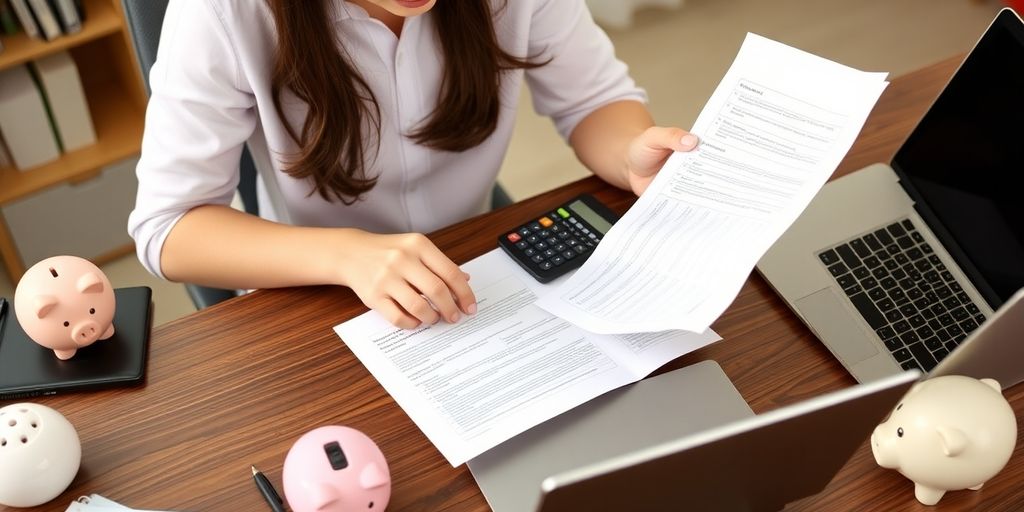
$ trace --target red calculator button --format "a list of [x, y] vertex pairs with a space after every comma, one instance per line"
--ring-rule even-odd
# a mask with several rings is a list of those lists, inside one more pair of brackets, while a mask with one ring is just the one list
[[521, 236], [517, 233], [513, 232], [514, 233], [509, 233], [507, 236], [508, 240], [514, 243], [515, 243], [521, 240]]

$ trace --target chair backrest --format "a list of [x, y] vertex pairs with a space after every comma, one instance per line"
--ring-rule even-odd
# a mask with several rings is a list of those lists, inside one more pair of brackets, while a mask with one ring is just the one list
[[[129, 32], [147, 92], [151, 92], [149, 81], [150, 70], [155, 61], [165, 13], [170, 0], [121, 0]], [[238, 188], [245, 211], [258, 216], [256, 185], [257, 172], [249, 151], [244, 149], [240, 161], [240, 177]], [[231, 297], [237, 294], [233, 291], [188, 284], [186, 288], [196, 307], [201, 309]]]
[[169, 0], [123, 0], [122, 4], [128, 28], [148, 93], [149, 91], [149, 71], [156, 59], [157, 51], [163, 20]]

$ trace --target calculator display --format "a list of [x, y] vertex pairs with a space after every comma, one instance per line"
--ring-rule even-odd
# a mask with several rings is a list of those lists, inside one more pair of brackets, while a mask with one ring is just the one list
[[603, 234], [607, 233], [613, 225], [606, 220], [582, 201], [577, 199], [569, 205], [569, 208], [594, 228], [598, 230]]

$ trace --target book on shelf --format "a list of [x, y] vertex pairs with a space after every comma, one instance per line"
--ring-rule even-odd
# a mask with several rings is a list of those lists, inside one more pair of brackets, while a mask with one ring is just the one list
[[51, 10], [55, 13], [60, 24], [61, 29], [64, 34], [73, 34], [79, 32], [82, 27], [82, 22], [80, 4], [77, 0], [48, 0]]
[[9, 0], [10, 5], [16, 16], [22, 28], [29, 37], [36, 38], [42, 38], [42, 34], [34, 15], [28, 4], [28, 0]]
[[6, 168], [12, 166], [13, 162], [10, 157], [8, 151], [6, 147], [6, 143], [0, 137], [0, 169]]
[[18, 24], [16, 16], [10, 4], [4, 0], [0, 0], [0, 29], [4, 35], [15, 35], [18, 31]]
[[22, 171], [56, 160], [61, 155], [49, 121], [41, 92], [36, 85], [27, 67], [22, 64], [0, 71], [0, 134], [6, 142], [15, 167]]
[[50, 41], [62, 35], [61, 27], [58, 21], [56, 13], [50, 7], [48, 0], [28, 0], [31, 9], [45, 39]]
[[71, 151], [96, 143], [96, 136], [83, 87], [75, 62], [67, 51], [60, 51], [32, 62], [31, 67], [40, 86], [46, 106], [48, 107], [59, 144], [64, 151]]

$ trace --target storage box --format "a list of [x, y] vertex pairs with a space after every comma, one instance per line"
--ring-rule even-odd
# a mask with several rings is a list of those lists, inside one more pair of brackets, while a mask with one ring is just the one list
[[133, 243], [127, 232], [127, 219], [134, 207], [137, 185], [135, 170], [138, 159], [134, 157], [104, 168], [98, 176], [82, 183], [58, 185], [28, 197], [3, 206], [2, 211], [15, 245], [26, 268], [47, 257], [62, 254], [69, 254], [93, 260], [123, 249]]

